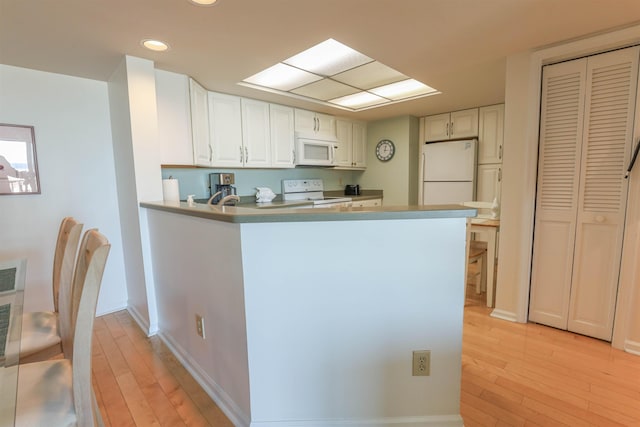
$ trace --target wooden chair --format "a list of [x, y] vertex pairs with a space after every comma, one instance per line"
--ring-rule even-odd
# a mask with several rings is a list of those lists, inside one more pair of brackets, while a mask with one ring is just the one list
[[23, 313], [22, 324], [22, 331], [20, 347], [20, 363], [26, 363], [43, 360], [62, 352], [62, 342], [63, 338], [70, 340], [69, 325], [70, 321], [69, 314], [71, 309], [67, 307], [70, 296], [70, 290], [78, 246], [83, 225], [79, 223], [72, 217], [65, 217], [61, 223], [58, 235], [54, 256], [52, 284], [54, 311], [30, 312]]
[[91, 359], [92, 336], [96, 307], [103, 274], [110, 246], [106, 238], [96, 230], [92, 229], [86, 232], [83, 237], [73, 278], [71, 301], [71, 329], [73, 339], [67, 345], [63, 342], [65, 353], [69, 352], [72, 357], [25, 364], [19, 366], [16, 412], [16, 426], [71, 426], [90, 427], [103, 425], [101, 415], [96, 403], [92, 387]]
[[487, 271], [487, 246], [486, 242], [480, 241], [471, 241], [469, 245], [468, 260], [468, 264], [477, 263], [476, 281], [475, 283], [476, 289], [476, 294], [480, 294], [482, 291], [486, 291]]
[[[467, 263], [465, 267], [465, 286], [466, 284], [469, 264], [477, 263], [478, 269], [476, 276], [476, 293], [479, 294], [484, 290], [486, 291], [487, 270], [488, 266], [487, 259], [487, 243], [483, 241], [473, 240], [471, 235], [470, 226], [470, 217], [467, 221], [466, 244], [466, 249]], [[462, 205], [478, 209], [492, 209], [493, 203], [474, 201], [470, 201], [468, 202], [463, 202]]]

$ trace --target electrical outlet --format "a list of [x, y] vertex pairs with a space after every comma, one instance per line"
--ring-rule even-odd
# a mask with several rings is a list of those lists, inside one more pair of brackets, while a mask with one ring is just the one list
[[412, 372], [413, 376], [430, 376], [430, 350], [420, 350], [418, 351], [413, 351]]
[[201, 338], [205, 339], [204, 320], [202, 316], [198, 314], [196, 314], [196, 325], [197, 333]]

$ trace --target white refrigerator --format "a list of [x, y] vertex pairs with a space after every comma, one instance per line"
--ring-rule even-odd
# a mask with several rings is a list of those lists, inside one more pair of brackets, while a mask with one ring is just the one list
[[469, 139], [433, 142], [423, 144], [421, 152], [422, 158], [422, 171], [423, 191], [422, 196], [423, 204], [456, 204], [474, 200], [475, 194], [477, 139]]

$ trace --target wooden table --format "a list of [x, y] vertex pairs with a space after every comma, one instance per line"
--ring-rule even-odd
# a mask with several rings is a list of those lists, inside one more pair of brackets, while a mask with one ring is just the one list
[[2, 393], [0, 400], [0, 427], [13, 426], [15, 422], [15, 414], [20, 344], [26, 268], [26, 258], [7, 261], [0, 261], [0, 340], [0, 389]]
[[495, 291], [495, 269], [497, 254], [497, 234], [499, 230], [500, 223], [500, 219], [487, 218], [478, 216], [470, 219], [470, 226], [469, 231], [472, 233], [483, 234], [479, 240], [487, 242], [487, 297], [487, 307], [494, 307]]

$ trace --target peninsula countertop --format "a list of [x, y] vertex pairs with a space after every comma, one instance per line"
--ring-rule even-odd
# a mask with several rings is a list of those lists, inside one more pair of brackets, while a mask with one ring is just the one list
[[268, 209], [228, 206], [210, 206], [205, 204], [170, 201], [140, 202], [141, 207], [214, 220], [233, 223], [303, 222], [332, 221], [388, 220], [395, 219], [421, 219], [474, 217], [477, 213], [476, 209], [454, 204], [444, 205], [383, 206], [379, 207], [346, 207], [318, 208], [284, 207]]

